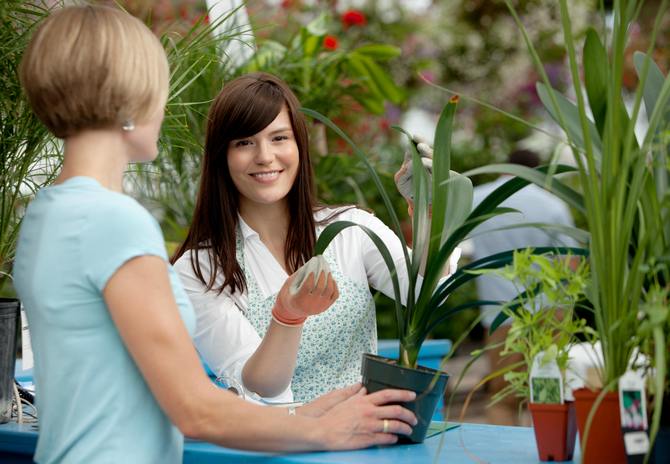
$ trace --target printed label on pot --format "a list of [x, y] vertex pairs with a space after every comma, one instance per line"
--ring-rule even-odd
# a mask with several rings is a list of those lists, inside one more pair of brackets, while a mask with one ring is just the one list
[[531, 370], [529, 379], [531, 399], [531, 403], [539, 403], [560, 404], [564, 403], [563, 380], [560, 370], [554, 358], [546, 356], [545, 352], [540, 352], [535, 356]]
[[33, 354], [31, 346], [30, 334], [28, 325], [28, 321], [23, 308], [23, 304], [21, 307], [20, 313], [21, 319], [22, 343], [22, 362], [21, 366], [24, 371], [32, 368], [34, 364], [33, 358]]
[[640, 455], [648, 453], [650, 445], [647, 431], [648, 427], [646, 402], [644, 378], [641, 372], [632, 370], [625, 373], [619, 381], [619, 404], [620, 408], [621, 424], [624, 440], [625, 449], [628, 456]]
[[629, 432], [624, 434], [624, 443], [627, 455], [635, 455], [646, 454], [649, 449], [649, 439], [645, 431], [640, 431], [636, 432]]
[[619, 381], [619, 400], [622, 428], [630, 430], [648, 430], [646, 401], [644, 383], [642, 375], [635, 371], [628, 371], [623, 375]]

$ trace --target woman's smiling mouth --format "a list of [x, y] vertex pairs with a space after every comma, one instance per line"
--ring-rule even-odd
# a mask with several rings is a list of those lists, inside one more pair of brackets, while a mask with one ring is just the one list
[[272, 182], [277, 179], [282, 170], [275, 170], [271, 171], [266, 171], [262, 172], [252, 173], [249, 175], [255, 180], [262, 183]]

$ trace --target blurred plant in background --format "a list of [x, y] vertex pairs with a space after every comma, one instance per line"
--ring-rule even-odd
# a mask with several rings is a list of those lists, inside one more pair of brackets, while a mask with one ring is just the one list
[[0, 296], [13, 296], [13, 288], [7, 283], [10, 270], [14, 257], [19, 228], [26, 206], [36, 191], [51, 182], [60, 165], [61, 157], [61, 145], [47, 130], [33, 113], [19, 83], [18, 70], [21, 57], [36, 24], [48, 14], [48, 8], [43, 6], [27, 4], [23, 1], [9, 0], [0, 4], [0, 100]]

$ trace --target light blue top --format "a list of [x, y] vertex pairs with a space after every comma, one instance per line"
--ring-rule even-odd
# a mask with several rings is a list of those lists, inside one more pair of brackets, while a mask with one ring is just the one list
[[[14, 267], [14, 283], [27, 312], [35, 359], [36, 397], [41, 430], [34, 460], [41, 463], [61, 462], [84, 463], [163, 463], [182, 462], [183, 436], [160, 408], [123, 343], [104, 302], [102, 292], [109, 278], [129, 259], [143, 255], [154, 255], [168, 260], [159, 225], [146, 210], [129, 196], [107, 190], [90, 177], [74, 177], [61, 184], [42, 189], [28, 208], [21, 228]], [[169, 266], [169, 276], [181, 316], [191, 334], [195, 325], [193, 309], [173, 270]]]

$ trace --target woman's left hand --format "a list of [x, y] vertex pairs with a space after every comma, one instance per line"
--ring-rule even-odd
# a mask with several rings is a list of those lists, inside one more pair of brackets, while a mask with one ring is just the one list
[[296, 409], [297, 414], [312, 417], [319, 417], [328, 411], [336, 405], [358, 393], [362, 387], [361, 383], [357, 383], [346, 387], [329, 392]]

